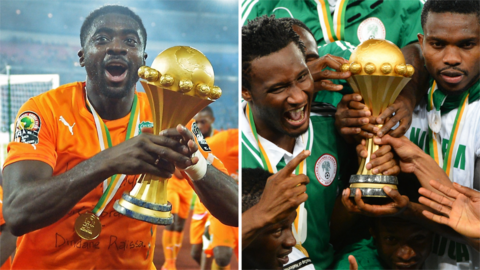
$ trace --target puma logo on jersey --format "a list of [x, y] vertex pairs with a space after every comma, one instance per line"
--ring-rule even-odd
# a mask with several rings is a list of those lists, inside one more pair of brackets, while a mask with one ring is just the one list
[[70, 126], [70, 124], [65, 120], [63, 116], [60, 116], [59, 121], [60, 121], [66, 126], [67, 126], [72, 136], [73, 134], [74, 136], [73, 131], [73, 127], [75, 126], [75, 122], [74, 124]]

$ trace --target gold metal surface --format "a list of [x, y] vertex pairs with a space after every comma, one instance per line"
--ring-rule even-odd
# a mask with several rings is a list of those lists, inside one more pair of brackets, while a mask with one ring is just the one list
[[406, 65], [406, 69], [405, 76], [407, 77], [411, 77], [414, 73], [415, 70], [413, 66], [408, 64]]
[[398, 64], [400, 65], [396, 65], [395, 68], [395, 73], [402, 76], [406, 73], [406, 65], [404, 64]]
[[358, 63], [354, 62], [353, 62], [350, 67], [350, 71], [354, 74], [356, 74], [360, 73], [362, 69], [362, 65]]
[[392, 184], [388, 184], [370, 183], [352, 183], [351, 185], [350, 183], [350, 188], [382, 188], [386, 186], [391, 188], [397, 190], [397, 186]]
[[341, 68], [340, 66], [340, 71], [344, 72], [349, 71], [350, 71], [350, 65], [348, 64], [342, 64]]
[[90, 212], [87, 212], [80, 214], [78, 218], [76, 219], [74, 227], [75, 231], [80, 238], [87, 240], [92, 240], [96, 239], [99, 235], [101, 231], [102, 226], [98, 217], [94, 214]]
[[365, 68], [364, 66], [365, 73], [369, 74], [373, 74], [376, 70], [376, 66], [372, 63], [368, 62], [370, 63], [365, 64]]
[[173, 85], [174, 83], [174, 78], [171, 76], [167, 74], [165, 74], [160, 77], [160, 82], [162, 85], [163, 86], [168, 87]]
[[393, 69], [391, 64], [387, 63], [384, 63], [380, 68], [381, 72], [386, 75], [392, 72]]
[[[349, 62], [351, 63], [350, 70], [354, 75], [347, 80], [354, 91], [362, 95], [364, 102], [372, 112], [372, 116], [377, 117], [389, 106], [393, 103], [401, 91], [410, 79], [403, 76], [407, 68], [404, 57], [400, 49], [394, 44], [385, 40], [370, 39], [360, 44], [351, 55]], [[367, 158], [362, 159], [357, 175], [373, 175], [372, 171], [366, 169], [366, 165], [370, 160], [371, 155], [380, 148], [373, 143], [373, 139], [368, 139], [366, 144], [368, 153]], [[394, 66], [395, 72], [391, 72]], [[360, 68], [364, 65], [364, 69]], [[378, 124], [377, 127], [382, 127]]]
[[[156, 57], [151, 67], [141, 67], [138, 72], [140, 77], [148, 81], [140, 81], [148, 97], [153, 119], [153, 133], [158, 135], [161, 130], [175, 127], [179, 124], [186, 125], [198, 112], [221, 96], [221, 89], [214, 86], [214, 75], [212, 66], [206, 57], [196, 49], [184, 46], [177, 46], [165, 50]], [[139, 200], [153, 204], [167, 205], [167, 189], [168, 179], [159, 178], [149, 174], [142, 174], [129, 195]], [[118, 203], [125, 208], [137, 213], [153, 217], [170, 218], [170, 212], [163, 212], [153, 210], [133, 204], [122, 199]]]
[[[379, 67], [386, 63], [395, 66], [399, 64], [405, 64], [405, 60], [403, 55], [400, 49], [394, 44], [386, 40], [370, 39], [363, 42], [359, 45], [357, 47], [351, 55], [349, 60], [351, 64], [355, 62], [365, 66], [368, 63], [372, 63], [375, 67]], [[382, 76], [386, 75], [380, 70], [382, 69], [378, 69], [371, 74], [369, 74], [364, 70], [360, 70], [359, 75], [377, 75]], [[403, 76], [396, 74], [391, 74], [391, 76]]]

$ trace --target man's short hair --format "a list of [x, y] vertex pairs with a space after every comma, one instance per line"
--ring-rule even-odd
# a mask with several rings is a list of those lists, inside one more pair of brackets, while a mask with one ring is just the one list
[[206, 107], [199, 112], [204, 112], [208, 114], [212, 117], [214, 117], [213, 111], [211, 107], [209, 106]]
[[250, 168], [242, 169], [242, 213], [246, 211], [258, 203], [262, 195], [268, 178], [273, 174], [260, 168], [256, 168], [254, 169]]
[[105, 5], [91, 12], [86, 18], [83, 23], [81, 28], [80, 35], [81, 47], [83, 48], [85, 44], [86, 40], [86, 36], [94, 20], [99, 17], [103, 15], [112, 13], [125, 15], [130, 17], [137, 22], [140, 28], [140, 31], [143, 37], [144, 50], [146, 46], [147, 34], [145, 28], [142, 21], [140, 17], [127, 7], [118, 5]]
[[480, 0], [427, 0], [424, 5], [421, 16], [421, 26], [425, 33], [425, 26], [429, 12], [440, 13], [450, 13], [467, 14], [471, 14], [475, 13], [480, 24]]
[[292, 28], [290, 23], [276, 19], [274, 15], [269, 17], [265, 15], [249, 21], [247, 25], [242, 27], [242, 86], [250, 90], [250, 75], [251, 63], [254, 59], [267, 56], [286, 47], [293, 41], [301, 51], [304, 56], [305, 54], [305, 46], [298, 36]]
[[295, 18], [285, 17], [284, 18], [280, 18], [277, 20], [283, 21], [287, 23], [289, 23], [293, 26], [294, 25], [298, 26], [304, 29], [309, 33], [311, 34], [314, 39], [315, 39], [315, 35], [312, 32], [309, 27], [307, 27], [305, 23]]

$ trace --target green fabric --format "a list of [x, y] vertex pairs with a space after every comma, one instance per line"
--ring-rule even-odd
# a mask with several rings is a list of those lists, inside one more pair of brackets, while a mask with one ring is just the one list
[[377, 249], [373, 241], [373, 237], [369, 239], [364, 239], [356, 243], [347, 246], [340, 251], [335, 255], [335, 260], [330, 269], [344, 269], [348, 270], [349, 268], [348, 256], [352, 255], [356, 258], [358, 265], [359, 270], [366, 269], [364, 270], [388, 269], [381, 262]]
[[[310, 182], [307, 186], [307, 194], [310, 196], [305, 205], [307, 212], [307, 239], [303, 245], [307, 250], [312, 261], [316, 269], [325, 269], [332, 263], [334, 250], [329, 243], [330, 235], [329, 223], [337, 193], [344, 185], [340, 179], [343, 177], [342, 172], [348, 177], [347, 173], [349, 166], [348, 161], [347, 145], [337, 132], [334, 126], [334, 117], [315, 116], [311, 116], [312, 125], [314, 132], [313, 144], [311, 154], [307, 159], [307, 172]], [[325, 186], [320, 183], [315, 174], [315, 166], [320, 157], [325, 154], [329, 154], [335, 158], [337, 165], [336, 174], [334, 180], [329, 186]], [[262, 167], [261, 161], [258, 160], [251, 151], [255, 152], [252, 145], [244, 135], [242, 135], [242, 168], [255, 168]], [[277, 164], [277, 168], [283, 165], [284, 164]]]
[[[347, 4], [345, 16], [346, 22], [344, 33], [345, 35], [345, 40], [356, 46], [360, 43], [357, 34], [358, 26], [366, 19], [370, 17], [375, 17], [381, 20], [385, 26], [386, 34], [386, 39], [394, 43], [401, 48], [413, 42], [417, 42], [417, 33], [423, 33], [420, 18], [423, 5], [420, 1], [385, 1], [378, 5], [374, 5], [378, 0], [354, 1], [350, 0]], [[259, 16], [275, 14], [277, 18], [294, 16], [293, 17], [302, 21], [310, 28], [316, 39], [319, 46], [325, 44], [317, 10], [317, 2], [314, 0], [296, 1], [288, 0], [261, 0], [256, 3], [249, 0], [243, 0], [241, 7], [241, 17], [245, 25], [251, 20]], [[251, 7], [251, 12], [247, 13]]]
[[[459, 108], [460, 104], [462, 101], [464, 96], [468, 93], [470, 94], [468, 100], [469, 104], [477, 101], [480, 97], [480, 80], [479, 79], [469, 90], [465, 92], [461, 95], [447, 95], [438, 89], [433, 93], [433, 98], [434, 106], [436, 110], [440, 110], [442, 115], [443, 115], [455, 109]], [[430, 81], [430, 86], [434, 83], [432, 78]], [[445, 100], [442, 105], [442, 101]], [[427, 105], [430, 106], [430, 104]]]

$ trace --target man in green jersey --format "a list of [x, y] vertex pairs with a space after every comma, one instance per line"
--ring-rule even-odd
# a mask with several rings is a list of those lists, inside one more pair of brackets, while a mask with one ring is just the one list
[[[261, 17], [252, 21], [242, 29], [242, 95], [245, 101], [242, 105], [243, 110], [240, 116], [240, 126], [242, 133], [242, 168], [263, 168], [275, 174], [299, 154], [306, 150], [310, 150], [312, 154], [297, 166], [295, 173], [307, 175], [310, 181], [306, 189], [309, 199], [305, 203], [300, 205], [295, 226], [292, 230], [297, 240], [297, 247], [301, 250], [300, 244], [305, 246], [316, 269], [326, 269], [333, 260], [333, 249], [329, 242], [330, 235], [329, 221], [338, 192], [343, 186], [340, 180], [343, 175], [351, 175], [343, 166], [348, 163], [347, 146], [335, 129], [333, 115], [330, 111], [322, 115], [310, 113], [314, 84], [305, 60], [304, 46], [291, 26], [269, 17]], [[254, 216], [251, 209], [242, 214], [244, 235], [247, 224], [253, 222], [245, 216]], [[261, 229], [260, 224], [258, 228], [249, 227], [252, 231]], [[301, 194], [293, 190], [289, 194]], [[355, 165], [349, 167], [355, 169]]]

